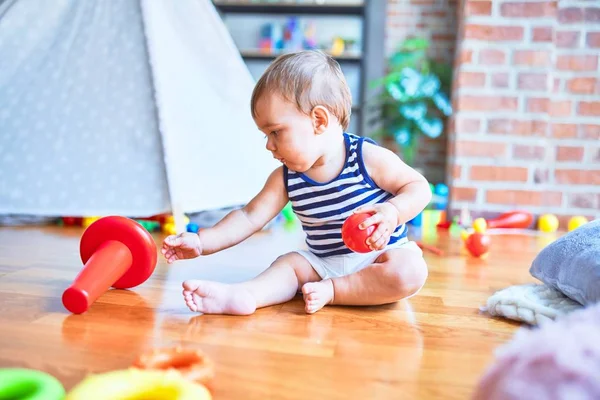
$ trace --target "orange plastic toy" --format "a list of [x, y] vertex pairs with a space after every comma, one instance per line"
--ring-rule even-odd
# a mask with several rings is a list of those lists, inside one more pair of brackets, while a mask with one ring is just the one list
[[161, 348], [142, 354], [133, 362], [132, 367], [142, 369], [167, 370], [176, 370], [186, 379], [210, 387], [215, 374], [213, 362], [200, 350], [176, 348]]
[[366, 243], [366, 241], [376, 229], [377, 225], [372, 225], [363, 230], [358, 227], [365, 220], [373, 214], [367, 213], [357, 213], [352, 215], [346, 219], [341, 229], [341, 235], [344, 242], [349, 249], [358, 253], [368, 253], [372, 251]]
[[523, 211], [512, 211], [510, 212], [506, 212], [495, 218], [485, 221], [488, 229], [501, 228], [508, 228], [525, 229], [530, 227], [533, 221], [533, 216], [531, 213]]
[[111, 287], [122, 289], [134, 287], [146, 281], [155, 270], [157, 259], [157, 251], [155, 243], [151, 235], [138, 223], [128, 218], [117, 216], [110, 216], [99, 219], [87, 228], [82, 236], [80, 244], [80, 253], [84, 268], [77, 276], [71, 286], [65, 290], [62, 296], [62, 302], [66, 309], [75, 314], [84, 313], [97, 299], [101, 295]]

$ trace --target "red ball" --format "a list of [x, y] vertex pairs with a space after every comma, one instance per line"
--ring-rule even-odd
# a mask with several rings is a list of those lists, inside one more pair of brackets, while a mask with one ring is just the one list
[[488, 253], [491, 241], [489, 236], [481, 233], [475, 232], [468, 237], [465, 243], [467, 250], [475, 257], [480, 257]]
[[351, 250], [358, 253], [368, 253], [372, 251], [367, 244], [366, 241], [376, 229], [376, 225], [372, 225], [363, 230], [358, 227], [365, 220], [373, 214], [367, 213], [359, 213], [357, 214], [353, 214], [347, 218], [343, 225], [341, 230], [342, 238], [347, 247]]

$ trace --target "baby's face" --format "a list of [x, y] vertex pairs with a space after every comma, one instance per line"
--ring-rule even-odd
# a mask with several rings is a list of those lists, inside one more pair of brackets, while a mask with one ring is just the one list
[[259, 98], [256, 104], [256, 115], [255, 122], [259, 128], [266, 136], [266, 148], [271, 152], [273, 156], [292, 170], [298, 172], [305, 172], [315, 163], [320, 156], [319, 143], [311, 117], [299, 111], [295, 105], [285, 100], [277, 94], [265, 94]]

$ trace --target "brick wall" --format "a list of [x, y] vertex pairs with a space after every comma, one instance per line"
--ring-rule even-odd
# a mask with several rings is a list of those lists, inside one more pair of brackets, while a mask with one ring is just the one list
[[451, 210], [467, 207], [472, 213], [498, 212], [523, 207], [536, 214], [548, 212], [563, 216], [562, 221], [573, 215], [584, 215], [590, 218], [600, 217], [600, 40], [600, 3], [587, 0], [474, 1], [465, 0], [459, 11], [460, 17], [453, 98], [455, 113], [449, 140], [449, 156], [448, 177], [451, 181]]
[[[456, 0], [387, 0], [386, 52], [389, 57], [395, 47], [408, 37], [424, 37], [429, 39], [431, 43], [431, 57], [453, 63], [456, 39]], [[438, 139], [432, 140], [425, 138], [421, 141], [418, 151], [419, 156], [415, 166], [423, 172], [429, 180], [435, 183], [446, 181], [447, 136], [444, 135]]]

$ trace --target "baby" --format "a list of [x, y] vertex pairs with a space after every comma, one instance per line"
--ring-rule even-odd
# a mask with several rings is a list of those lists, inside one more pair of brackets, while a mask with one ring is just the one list
[[[289, 301], [301, 290], [307, 313], [314, 313], [326, 305], [379, 305], [394, 302], [413, 295], [423, 286], [428, 274], [421, 250], [414, 242], [408, 240], [406, 223], [425, 208], [432, 196], [427, 180], [392, 152], [367, 139], [346, 132], [351, 112], [351, 93], [339, 65], [335, 60], [319, 51], [303, 51], [278, 57], [268, 68], [255, 86], [251, 100], [251, 112], [256, 124], [266, 137], [266, 149], [283, 164], [271, 173], [262, 189], [245, 207], [233, 211], [212, 227], [193, 233], [184, 233], [166, 237], [161, 250], [168, 263], [214, 253], [238, 244], [260, 230], [279, 213], [290, 200], [305, 233], [308, 250], [298, 250], [280, 256], [262, 273], [250, 281], [234, 284], [197, 280], [183, 281], [185, 303], [192, 311], [213, 314], [247, 315], [254, 313], [256, 309]], [[366, 212], [372, 215], [360, 225], [362, 229], [377, 225], [367, 242], [372, 251], [368, 253], [354, 253], [346, 247], [341, 237], [341, 228], [344, 221], [354, 212]]]

